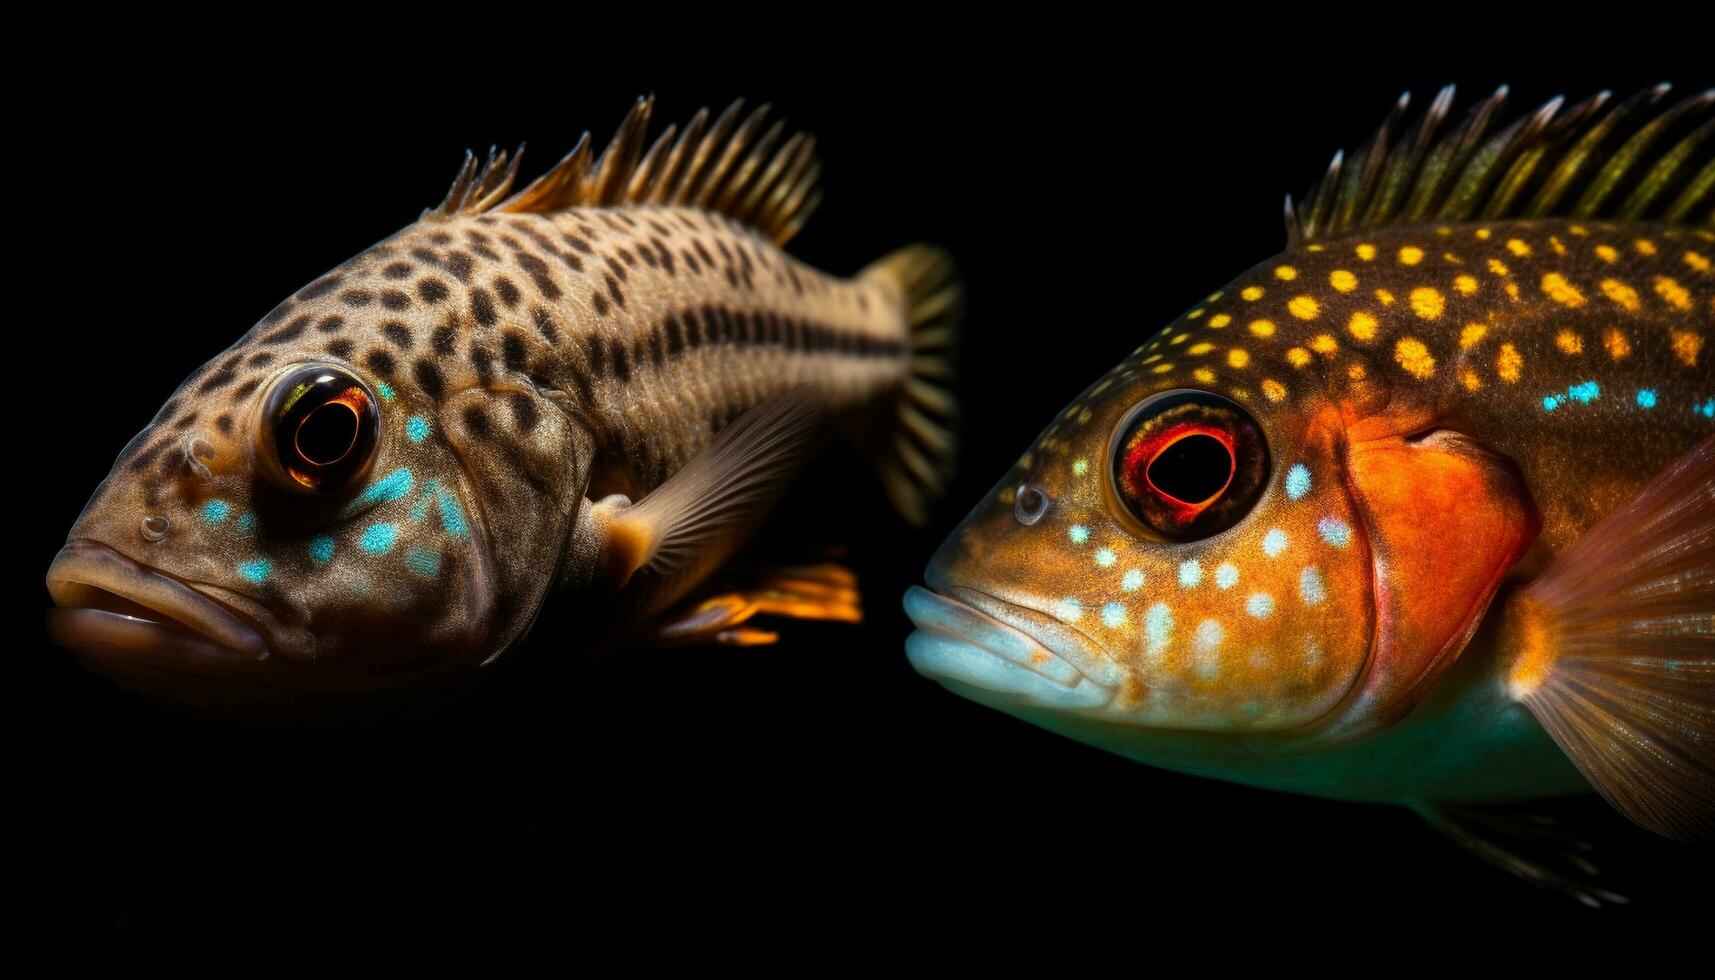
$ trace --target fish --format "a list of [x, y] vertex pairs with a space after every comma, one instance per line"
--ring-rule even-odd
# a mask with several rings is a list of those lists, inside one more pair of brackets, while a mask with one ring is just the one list
[[1410, 807], [1475, 853], [1589, 904], [1618, 899], [1581, 871], [1574, 840], [1529, 846], [1517, 809], [1594, 790], [1637, 825], [1672, 839], [1706, 840], [1715, 824], [1715, 266], [1715, 91], [1673, 99], [1664, 85], [1617, 102], [1605, 94], [1508, 118], [1504, 87], [1455, 119], [1450, 86], [1416, 115], [1406, 95], [1358, 153], [1338, 156], [1302, 204], [1286, 199], [1287, 248], [1198, 299], [1072, 400], [945, 540], [903, 602], [916, 628], [905, 644], [911, 665], [949, 690], [1049, 730], [1150, 765], [1277, 790]]
[[50, 635], [96, 671], [190, 708], [455, 685], [514, 646], [547, 605], [566, 609], [591, 644], [772, 643], [754, 617], [861, 620], [855, 577], [837, 562], [807, 561], [722, 580], [723, 569], [813, 453], [832, 439], [872, 461], [886, 495], [905, 518], [918, 521], [947, 478], [953, 451], [949, 360], [962, 294], [948, 254], [930, 245], [906, 246], [845, 279], [807, 266], [783, 250], [822, 199], [815, 139], [738, 102], [647, 139], [654, 99], [640, 98], [598, 155], [587, 132], [551, 170], [515, 191], [522, 151], [467, 155], [444, 199], [409, 225], [297, 290], [186, 379], [121, 454], [76, 521], [47, 572]]

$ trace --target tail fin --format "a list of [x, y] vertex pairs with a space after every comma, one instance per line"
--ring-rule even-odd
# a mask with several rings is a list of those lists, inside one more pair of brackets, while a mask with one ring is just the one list
[[1672, 838], [1694, 840], [1715, 835], [1715, 437], [1709, 437], [1667, 469], [1633, 501], [1605, 518], [1522, 593], [1532, 614], [1525, 648], [1510, 670], [1509, 685], [1594, 786], [1614, 806], [1642, 826]]
[[951, 474], [955, 445], [952, 427], [956, 413], [955, 401], [947, 386], [954, 376], [953, 360], [957, 329], [963, 306], [963, 291], [948, 253], [928, 245], [912, 245], [893, 252], [865, 268], [859, 277], [888, 284], [905, 299], [910, 364], [899, 394], [892, 430], [883, 434], [875, 461], [884, 488], [898, 512], [909, 522], [919, 525], [927, 520], [929, 504], [942, 493]]

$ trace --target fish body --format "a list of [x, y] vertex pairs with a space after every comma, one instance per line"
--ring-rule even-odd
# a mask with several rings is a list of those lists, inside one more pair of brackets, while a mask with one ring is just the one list
[[1289, 219], [1290, 247], [1206, 297], [1090, 386], [1053, 422], [944, 544], [905, 606], [920, 628], [907, 645], [915, 667], [952, 689], [1051, 729], [1151, 764], [1279, 789], [1426, 809], [1598, 790], [1640, 824], [1678, 838], [1707, 834], [1715, 808], [1715, 374], [1708, 343], [1715, 330], [1715, 217], [1710, 216], [1709, 92], [1632, 126], [1660, 89], [1605, 113], [1599, 98], [1554, 121], [1555, 106], [1491, 135], [1499, 94], [1444, 136], [1447, 92], [1397, 147], [1384, 132]]
[[[956, 296], [938, 252], [906, 248], [849, 280], [816, 271], [781, 250], [818, 199], [812, 141], [761, 128], [764, 112], [698, 115], [676, 140], [672, 127], [644, 153], [650, 103], [642, 99], [599, 159], [585, 140], [546, 176], [510, 195], [518, 158], [469, 159], [442, 206], [301, 289], [190, 378], [125, 450], [76, 523], [49, 575], [61, 641], [118, 673], [146, 668], [293, 689], [351, 690], [456, 676], [498, 655], [525, 632], [549, 595], [563, 594], [591, 624], [633, 633], [700, 586], [742, 540], [823, 433], [843, 437], [876, 459], [896, 503], [914, 512], [939, 479], [945, 432], [933, 418], [947, 397], [912, 368], [937, 361], [923, 333], [944, 337]], [[679, 628], [680, 640], [736, 625], [738, 614]], [[856, 615], [849, 589], [837, 607], [809, 611]]]

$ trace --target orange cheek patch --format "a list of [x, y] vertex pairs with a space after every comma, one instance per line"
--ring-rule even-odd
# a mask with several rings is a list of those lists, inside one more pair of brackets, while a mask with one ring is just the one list
[[1342, 729], [1365, 728], [1397, 718], [1412, 706], [1429, 681], [1458, 656], [1504, 576], [1535, 537], [1539, 523], [1520, 479], [1509, 461], [1490, 453], [1458, 434], [1440, 430], [1415, 443], [1396, 436], [1353, 444], [1349, 458], [1349, 476], [1372, 543], [1377, 613], [1375, 644], [1370, 669], [1341, 723]]

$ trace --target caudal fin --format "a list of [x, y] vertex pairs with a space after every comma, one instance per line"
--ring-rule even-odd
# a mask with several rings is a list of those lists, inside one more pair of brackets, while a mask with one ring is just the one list
[[1527, 619], [1524, 647], [1508, 673], [1509, 686], [1598, 791], [1621, 812], [1648, 829], [1676, 839], [1703, 839], [1715, 832], [1715, 437], [1710, 437], [1678, 460], [1630, 503], [1604, 519], [1521, 594]]
[[911, 523], [920, 525], [927, 520], [929, 504], [942, 493], [951, 474], [956, 444], [952, 430], [957, 406], [948, 386], [954, 375], [953, 357], [958, 325], [963, 306], [963, 292], [948, 253], [928, 245], [912, 245], [893, 252], [864, 269], [860, 277], [885, 283], [904, 297], [908, 330], [909, 368], [900, 390], [892, 430], [884, 433], [878, 445], [876, 464], [884, 489], [897, 510]]

